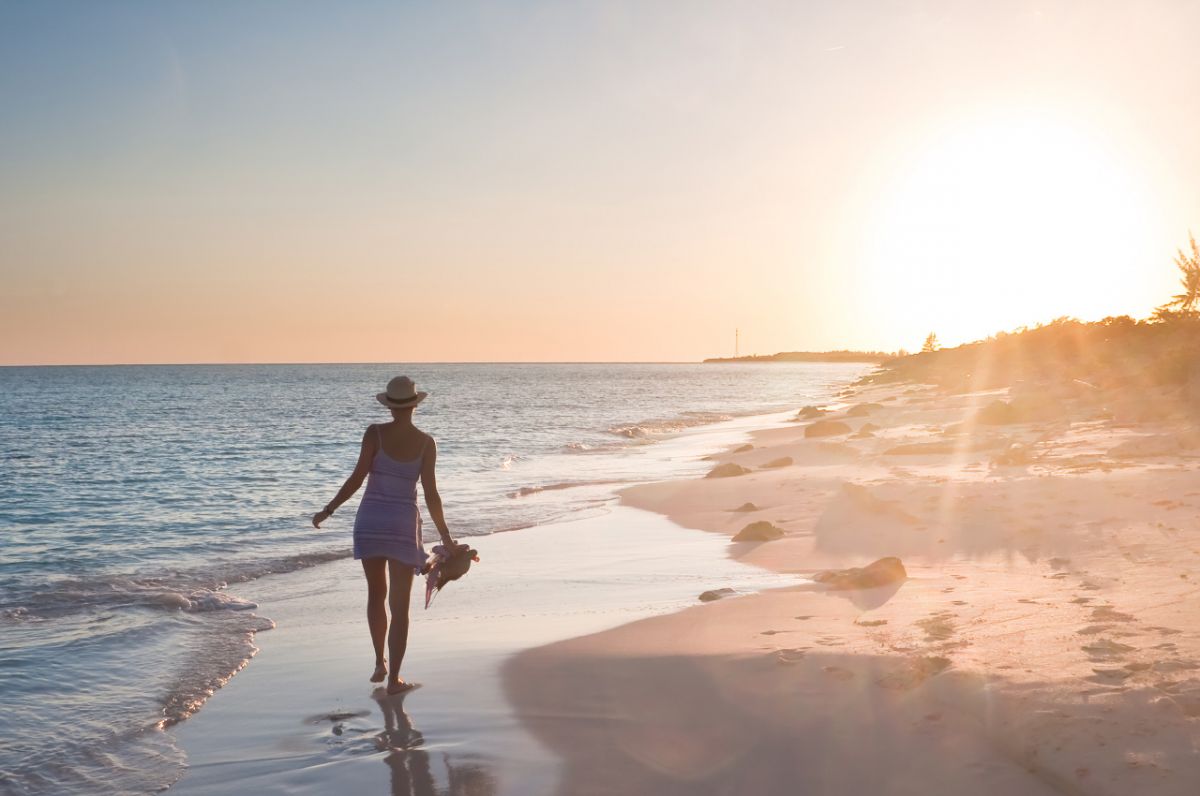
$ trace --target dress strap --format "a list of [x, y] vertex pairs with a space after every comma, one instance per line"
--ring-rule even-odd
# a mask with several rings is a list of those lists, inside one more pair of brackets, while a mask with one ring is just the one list
[[374, 428], [376, 432], [379, 449], [381, 452], [383, 449], [383, 444], [382, 435], [380, 427], [376, 424]]

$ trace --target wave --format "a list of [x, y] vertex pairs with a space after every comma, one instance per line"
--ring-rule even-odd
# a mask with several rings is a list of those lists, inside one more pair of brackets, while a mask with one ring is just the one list
[[250, 614], [245, 616], [229, 615], [217, 618], [213, 632], [195, 634], [182, 644], [186, 651], [185, 661], [162, 700], [161, 717], [155, 725], [159, 730], [183, 721], [197, 712], [209, 698], [245, 667], [259, 650], [253, 643], [256, 633], [274, 629], [276, 624], [268, 618]]
[[694, 411], [685, 413], [673, 418], [648, 420], [633, 424], [612, 426], [608, 429], [608, 433], [634, 440], [665, 436], [678, 433], [693, 427], [732, 419], [736, 415], [725, 413]]
[[507, 497], [515, 499], [547, 491], [555, 491], [579, 487], [598, 486], [626, 483], [629, 481], [618, 479], [607, 479], [604, 480], [560, 482], [548, 484], [522, 487], [514, 491], [507, 493]]
[[141, 608], [194, 613], [253, 610], [257, 604], [225, 591], [229, 585], [249, 581], [264, 575], [289, 572], [348, 557], [352, 554], [346, 550], [303, 553], [283, 557], [224, 563], [213, 568], [151, 575], [133, 574], [102, 575], [58, 580], [48, 586], [31, 588], [21, 595], [10, 594], [0, 605], [0, 617], [12, 621], [34, 621], [99, 609]]

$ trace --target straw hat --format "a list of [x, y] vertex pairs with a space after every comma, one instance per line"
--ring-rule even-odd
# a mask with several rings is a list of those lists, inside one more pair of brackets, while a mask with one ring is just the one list
[[427, 397], [428, 393], [416, 391], [414, 383], [408, 376], [398, 376], [389, 381], [385, 392], [377, 393], [376, 398], [381, 404], [390, 409], [398, 409], [414, 407]]

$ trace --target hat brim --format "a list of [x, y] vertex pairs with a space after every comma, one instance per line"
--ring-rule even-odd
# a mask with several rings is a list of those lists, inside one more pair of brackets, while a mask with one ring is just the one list
[[428, 392], [417, 392], [414, 397], [401, 402], [394, 401], [388, 397], [386, 392], [381, 392], [376, 395], [377, 402], [390, 409], [398, 409], [414, 407], [422, 401], [428, 396]]

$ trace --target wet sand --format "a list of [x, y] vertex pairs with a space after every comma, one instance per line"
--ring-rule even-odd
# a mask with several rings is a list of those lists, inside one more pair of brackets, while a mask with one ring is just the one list
[[603, 516], [474, 539], [482, 559], [462, 581], [451, 584], [426, 612], [416, 601], [424, 589], [415, 590], [410, 643], [403, 674], [423, 686], [401, 698], [389, 698], [367, 679], [373, 667], [365, 616], [365, 588], [357, 561], [344, 560], [239, 586], [239, 591], [276, 621], [277, 629], [258, 635], [259, 654], [195, 716], [173, 729], [188, 757], [188, 770], [170, 792], [183, 794], [386, 793], [408, 796], [553, 793], [561, 774], [561, 762], [522, 726], [504, 694], [500, 674], [502, 663], [519, 650], [677, 610], [690, 603], [701, 584], [716, 583], [746, 591], [797, 581], [725, 559], [719, 538], [686, 530], [653, 513], [617, 506]]

